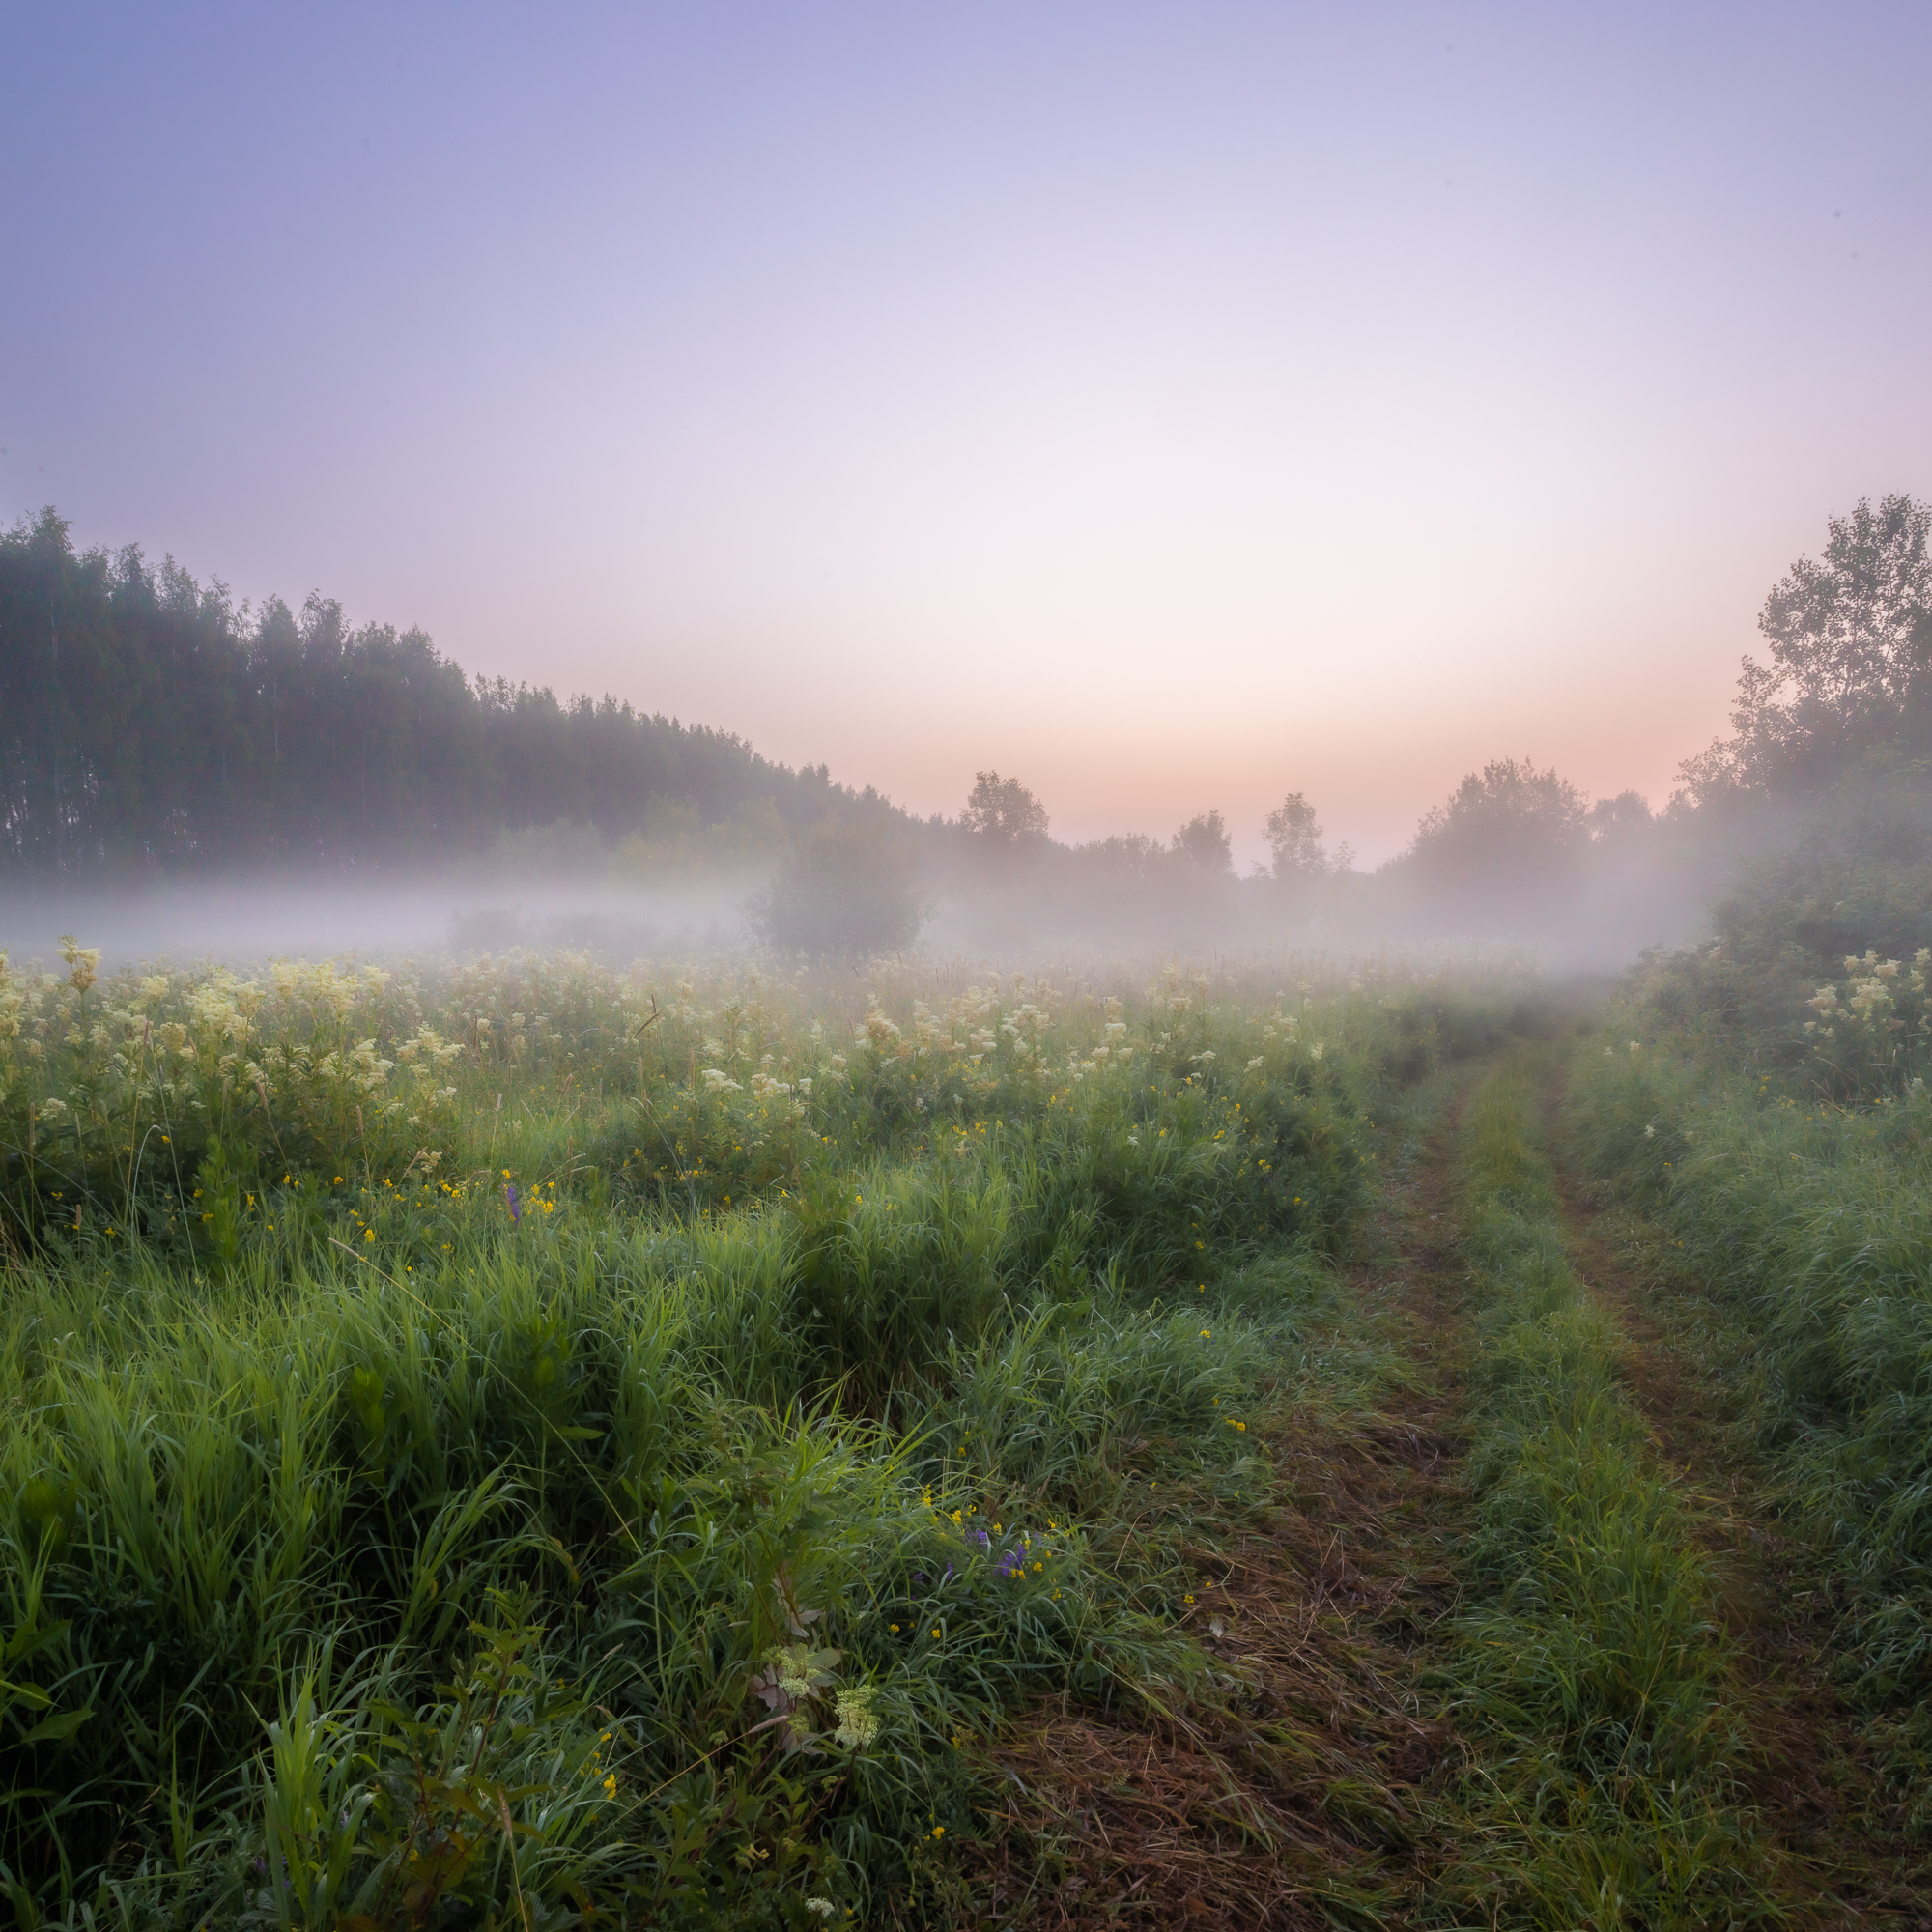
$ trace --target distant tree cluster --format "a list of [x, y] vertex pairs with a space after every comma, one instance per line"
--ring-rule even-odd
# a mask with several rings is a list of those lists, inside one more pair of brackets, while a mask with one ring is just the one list
[[0, 536], [0, 876], [47, 879], [276, 861], [334, 867], [444, 856], [489, 846], [501, 833], [572, 821], [611, 838], [639, 832], [673, 806], [701, 827], [725, 822], [761, 801], [789, 828], [837, 815], [903, 823], [884, 799], [833, 786], [824, 766], [794, 771], [758, 756], [740, 737], [584, 696], [559, 700], [550, 689], [469, 679], [421, 631], [348, 624], [340, 604], [312, 594], [298, 613], [280, 600], [239, 611], [218, 581], [203, 586], [170, 559], [154, 569], [138, 550], [75, 552], [66, 523], [51, 511]]
[[1463, 780], [1448, 801], [1424, 816], [1410, 848], [1417, 867], [1449, 887], [1468, 886], [1500, 876], [1520, 881], [1529, 891], [1548, 884], [1589, 841], [1586, 802], [1577, 788], [1551, 769], [1538, 772], [1530, 758], [1494, 760]]
[[1009, 849], [1045, 838], [1050, 824], [1047, 812], [1036, 795], [1016, 779], [1003, 777], [995, 770], [980, 771], [961, 815], [961, 824], [970, 835], [991, 846]]
[[1326, 877], [1347, 873], [1352, 867], [1352, 852], [1345, 842], [1331, 856], [1323, 843], [1323, 831], [1314, 807], [1299, 791], [1290, 793], [1266, 819], [1264, 831], [1271, 855], [1271, 871], [1275, 881], [1306, 887]]
[[[1932, 907], [1932, 508], [1896, 496], [1832, 522], [1824, 558], [1801, 560], [1768, 599], [1760, 624], [1771, 645], [1770, 665], [1746, 662], [1733, 719], [1736, 734], [1685, 767], [1686, 787], [1660, 815], [1634, 790], [1591, 802], [1573, 782], [1528, 756], [1495, 758], [1468, 775], [1419, 824], [1406, 850], [1368, 876], [1355, 872], [1348, 845], [1329, 849], [1315, 804], [1291, 791], [1261, 827], [1270, 858], [1252, 880], [1236, 879], [1230, 830], [1220, 810], [1196, 814], [1166, 839], [1124, 834], [1071, 847], [1051, 842], [1046, 807], [1018, 777], [980, 770], [954, 828], [926, 827], [927, 852], [942, 851], [950, 829], [969, 861], [965, 891], [985, 893], [1035, 920], [1103, 928], [1110, 913], [1127, 929], [1198, 935], [1218, 920], [1291, 918], [1341, 930], [1561, 941], [1584, 956], [1700, 917], [1711, 891], [1746, 851], [1734, 808], [1860, 786], [1853, 838], [1865, 856], [1857, 894], [1827, 919], [1785, 880], [1776, 896], [1806, 928], [1777, 938], [1797, 957], [1859, 924], [1851, 910], [1882, 897], [1900, 932]], [[910, 848], [886, 841], [798, 840], [764, 907], [766, 935], [800, 950], [836, 953], [906, 944], [922, 920]], [[1822, 851], [1797, 865], [1811, 897], [1846, 891], [1842, 867]], [[1870, 781], [1875, 770], [1890, 784], [1881, 826]], [[1889, 838], [1898, 852], [1882, 878], [1871, 867]]]
[[[1093, 867], [1115, 873], [1154, 875], [1179, 867], [1216, 877], [1233, 873], [1232, 841], [1221, 811], [1214, 810], [1198, 815], [1179, 828], [1169, 843], [1137, 835], [1118, 836], [1075, 848]], [[980, 771], [961, 811], [959, 825], [977, 846], [1000, 857], [1037, 848], [1046, 841], [1050, 820], [1043, 803], [1020, 780], [988, 770]]]

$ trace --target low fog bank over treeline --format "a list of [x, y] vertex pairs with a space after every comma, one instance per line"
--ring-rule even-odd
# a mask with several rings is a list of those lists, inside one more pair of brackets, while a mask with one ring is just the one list
[[1687, 762], [1662, 810], [1632, 792], [1594, 801], [1529, 756], [1493, 759], [1423, 818], [1406, 851], [1371, 873], [1326, 840], [1316, 805], [1290, 788], [1263, 829], [1272, 861], [1238, 877], [1223, 814], [1208, 808], [1165, 840], [1126, 835], [1072, 847], [1052, 838], [1048, 810], [1020, 778], [982, 772], [957, 817], [916, 818], [879, 795], [764, 759], [738, 736], [602, 700], [468, 676], [419, 631], [347, 624], [340, 605], [312, 594], [298, 614], [277, 598], [255, 610], [136, 549], [78, 552], [53, 509], [0, 535], [0, 877], [15, 943], [55, 916], [82, 922], [113, 951], [205, 950], [215, 932], [240, 951], [559, 941], [617, 951], [730, 944], [748, 931], [781, 951], [851, 955], [928, 942], [970, 949], [1050, 943], [1228, 945], [1493, 940], [1534, 943], [1564, 963], [1605, 965], [1704, 934], [1778, 951], [1795, 976], [1869, 947], [1900, 957], [1923, 942], [1932, 902], [1932, 506], [1891, 496], [1832, 522], [1822, 555], [1798, 561], [1760, 612], [1769, 662], [1745, 662], [1728, 736]]

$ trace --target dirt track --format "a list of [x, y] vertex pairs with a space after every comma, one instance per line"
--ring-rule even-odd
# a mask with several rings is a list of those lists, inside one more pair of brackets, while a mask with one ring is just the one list
[[[1197, 1634], [1239, 1689], [1222, 1713], [1162, 1724], [1110, 1720], [1091, 1713], [1040, 1712], [1001, 1748], [1008, 1784], [1001, 1858], [986, 1879], [1001, 1908], [1038, 1927], [1219, 1925], [1266, 1928], [1333, 1925], [1335, 1909], [1367, 1905], [1385, 1919], [1415, 1899], [1427, 1859], [1416, 1798], [1456, 1745], [1446, 1726], [1427, 1716], [1416, 1687], [1416, 1658], [1456, 1601], [1451, 1565], [1467, 1506], [1459, 1474], [1460, 1330], [1450, 1208], [1453, 1108], [1406, 1174], [1384, 1190], [1349, 1280], [1352, 1313], [1383, 1341], [1390, 1378], [1370, 1412], [1342, 1420], [1302, 1412], [1268, 1437], [1287, 1499], [1233, 1549], [1201, 1550]], [[1019, 1847], [1050, 1847], [1054, 1870], [1047, 1882], [1012, 1858]]]
[[[1298, 1408], [1267, 1437], [1283, 1483], [1264, 1522], [1231, 1546], [1200, 1549], [1196, 1632], [1232, 1685], [1226, 1706], [1168, 1720], [1041, 1710], [999, 1747], [1006, 1791], [980, 1874], [993, 1921], [1076, 1932], [1106, 1926], [1315, 1927], [1366, 1918], [1392, 1926], [1428, 1920], [1431, 1881], [1441, 1856], [1422, 1799], [1463, 1749], [1418, 1688], [1434, 1643], [1457, 1605], [1454, 1559], [1471, 1509], [1461, 1467], [1465, 1331], [1454, 1219], [1453, 1105], [1414, 1159], [1386, 1183], [1349, 1278], [1352, 1321], [1382, 1345], [1380, 1386], [1370, 1407], [1340, 1415]], [[1625, 1328], [1627, 1384], [1679, 1485], [1720, 1579], [1727, 1641], [1759, 1751], [1747, 1794], [1767, 1826], [1790, 1925], [1932, 1929], [1932, 1891], [1829, 1681], [1833, 1612], [1754, 1476], [1720, 1382], [1699, 1368], [1705, 1312], [1693, 1285], [1673, 1279], [1661, 1236], [1594, 1198], [1563, 1161], [1555, 1090], [1548, 1116], [1573, 1261], [1586, 1285]]]
[[1689, 1495], [1723, 1586], [1727, 1640], [1738, 1663], [1737, 1696], [1747, 1706], [1759, 1751], [1748, 1787], [1782, 1862], [1793, 1924], [1932, 1929], [1932, 1889], [1923, 1859], [1897, 1836], [1901, 1805], [1882, 1788], [1853, 1719], [1830, 1681], [1835, 1611], [1814, 1558], [1787, 1535], [1742, 1435], [1741, 1419], [1724, 1385], [1708, 1372], [1718, 1317], [1696, 1285], [1672, 1266], [1667, 1238], [1600, 1197], [1566, 1157], [1560, 1128], [1561, 1091], [1551, 1090], [1548, 1115], [1573, 1264], [1594, 1296], [1618, 1318], [1629, 1343], [1623, 1365], [1626, 1389], [1650, 1425], [1656, 1446]]

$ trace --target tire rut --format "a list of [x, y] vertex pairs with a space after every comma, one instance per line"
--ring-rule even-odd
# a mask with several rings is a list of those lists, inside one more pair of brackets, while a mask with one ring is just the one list
[[[1337, 1915], [1400, 1925], [1420, 1901], [1434, 1859], [1422, 1798], [1460, 1746], [1451, 1727], [1428, 1713], [1418, 1688], [1418, 1661], [1458, 1605], [1452, 1559], [1468, 1512], [1462, 1477], [1462, 1341], [1452, 1208], [1457, 1103], [1448, 1107], [1405, 1175], [1385, 1180], [1354, 1264], [1344, 1271], [1350, 1324], [1377, 1337], [1387, 1377], [1368, 1408], [1334, 1415], [1310, 1403], [1266, 1436], [1280, 1478], [1278, 1500], [1237, 1543], [1190, 1552], [1202, 1578], [1192, 1628], [1237, 1693], [1224, 1713], [1160, 1721], [1069, 1711], [1041, 1711], [1000, 1748], [1009, 1797], [995, 1825], [1001, 1848], [985, 1875], [988, 1894], [1026, 1900], [1024, 1923], [1060, 1928], [1204, 1924], [1264, 1928], [1332, 1926]], [[1048, 1847], [1063, 1875], [1042, 1894], [1028, 1845]]]
[[1673, 1280], [1662, 1235], [1605, 1200], [1577, 1171], [1559, 1129], [1564, 1087], [1559, 1079], [1546, 1101], [1549, 1150], [1573, 1264], [1592, 1294], [1617, 1319], [1626, 1338], [1623, 1384], [1648, 1425], [1657, 1450], [1682, 1487], [1717, 1572], [1738, 1673], [1737, 1696], [1748, 1709], [1759, 1754], [1748, 1788], [1787, 1870], [1794, 1924], [1905, 1928], [1932, 1932], [1932, 1889], [1918, 1854], [1896, 1833], [1902, 1807], [1886, 1794], [1853, 1715], [1830, 1680], [1836, 1616], [1813, 1553], [1785, 1531], [1764, 1479], [1741, 1442], [1737, 1405], [1700, 1364], [1690, 1322], [1701, 1291]]

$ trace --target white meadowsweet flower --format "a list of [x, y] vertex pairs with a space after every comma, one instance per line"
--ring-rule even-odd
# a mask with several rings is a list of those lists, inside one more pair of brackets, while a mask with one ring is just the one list
[[857, 1685], [839, 1689], [836, 1694], [835, 1706], [836, 1725], [834, 1740], [839, 1747], [856, 1750], [869, 1747], [879, 1735], [881, 1721], [875, 1710], [876, 1689], [869, 1685]]

